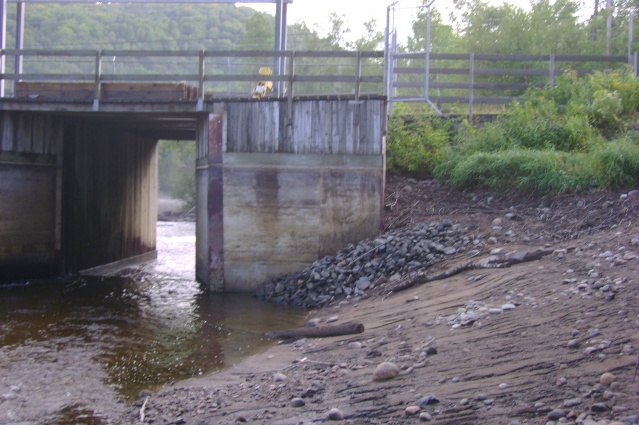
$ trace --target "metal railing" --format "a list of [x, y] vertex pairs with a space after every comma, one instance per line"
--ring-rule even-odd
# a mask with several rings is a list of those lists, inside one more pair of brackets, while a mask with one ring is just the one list
[[557, 77], [570, 70], [581, 76], [591, 73], [597, 69], [629, 65], [634, 69], [634, 75], [637, 76], [637, 53], [629, 57], [621, 56], [532, 55], [454, 54], [437, 54], [431, 53], [426, 57], [427, 51], [414, 53], [394, 53], [390, 55], [391, 65], [387, 69], [392, 74], [387, 76], [390, 104], [401, 102], [422, 102], [435, 105], [437, 112], [445, 105], [467, 106], [468, 114], [472, 117], [475, 105], [503, 105], [509, 103], [529, 87], [544, 87], [554, 85]]

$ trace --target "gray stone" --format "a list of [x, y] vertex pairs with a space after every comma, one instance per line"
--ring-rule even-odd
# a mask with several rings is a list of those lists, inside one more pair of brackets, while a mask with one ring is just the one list
[[275, 382], [281, 382], [287, 380], [287, 376], [284, 374], [280, 372], [274, 374], [273, 378]]
[[420, 412], [419, 419], [422, 421], [428, 421], [432, 420], [432, 416], [427, 412], [422, 412], [421, 414]]
[[418, 406], [423, 408], [424, 406], [439, 403], [439, 399], [436, 396], [432, 395], [426, 395], [428, 396], [421, 397], [415, 404]]
[[616, 380], [616, 376], [614, 374], [606, 372], [600, 376], [600, 378], [599, 382], [604, 385], [608, 385], [615, 381]]
[[377, 366], [374, 372], [373, 377], [373, 381], [383, 381], [392, 379], [399, 375], [400, 369], [396, 364], [389, 362], [384, 362]]
[[329, 420], [335, 421], [342, 420], [344, 419], [344, 415], [342, 411], [340, 409], [336, 408], [332, 408], [328, 413], [327, 418]]
[[418, 406], [415, 405], [411, 406], [410, 406], [405, 409], [405, 412], [407, 416], [413, 416], [418, 414], [421, 410], [422, 409]]
[[291, 406], [296, 408], [298, 407], [302, 407], [305, 405], [305, 401], [301, 398], [297, 397], [291, 400], [290, 403]]
[[566, 412], [562, 409], [555, 409], [548, 413], [548, 419], [551, 420], [558, 420], [565, 417], [566, 416]]
[[594, 412], [599, 413], [608, 411], [611, 408], [605, 403], [594, 403], [591, 407], [591, 411]]
[[581, 404], [582, 402], [582, 400], [578, 398], [574, 398], [574, 399], [565, 400], [563, 404], [563, 407], [568, 408], [576, 406]]

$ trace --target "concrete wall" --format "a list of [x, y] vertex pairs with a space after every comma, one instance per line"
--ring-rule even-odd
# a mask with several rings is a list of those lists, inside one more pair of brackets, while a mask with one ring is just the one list
[[334, 254], [346, 245], [378, 234], [382, 226], [384, 189], [386, 110], [385, 99], [377, 98], [355, 102], [345, 99], [295, 100], [290, 114], [286, 101], [225, 102], [225, 113], [211, 118], [209, 127], [202, 125], [198, 142], [198, 185], [199, 191], [197, 277], [215, 291], [254, 291], [267, 279], [300, 270], [322, 256]]

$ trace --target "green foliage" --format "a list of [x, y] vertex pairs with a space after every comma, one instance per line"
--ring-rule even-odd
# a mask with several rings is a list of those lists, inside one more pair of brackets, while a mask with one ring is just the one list
[[629, 136], [597, 147], [592, 152], [594, 171], [602, 187], [613, 189], [618, 188], [630, 187], [639, 183], [639, 144], [636, 139], [632, 141]]
[[517, 189], [534, 192], [552, 192], [557, 193], [598, 188], [603, 189], [627, 187], [639, 184], [639, 135], [633, 133], [608, 142], [606, 136], [617, 134], [635, 123], [638, 100], [639, 84], [629, 72], [622, 70], [598, 72], [583, 78], [568, 75], [560, 79], [555, 87], [544, 90], [539, 89], [529, 90], [521, 100], [512, 104], [504, 114], [480, 127], [464, 122], [457, 126], [438, 127], [432, 125], [432, 121], [395, 119], [389, 127], [389, 163], [394, 170], [434, 175], [457, 187], [469, 188], [486, 187], [501, 189]]
[[450, 122], [438, 122], [439, 118], [423, 116], [403, 116], [396, 114], [389, 122], [387, 153], [387, 166], [390, 172], [405, 172], [424, 175], [429, 174], [432, 169], [443, 160], [448, 144]]
[[441, 176], [444, 171], [446, 180], [454, 186], [468, 188], [486, 187], [500, 189], [518, 189], [531, 192], [551, 192], [558, 193], [583, 189], [588, 186], [589, 181], [585, 158], [584, 154], [560, 152], [549, 150], [540, 151], [516, 148], [499, 152], [478, 152], [463, 158], [453, 164], [447, 163], [447, 168], [439, 167], [436, 173]]
[[192, 142], [183, 142], [163, 140], [159, 142], [159, 188], [160, 192], [168, 194], [177, 199], [184, 201], [187, 210], [195, 206], [197, 200], [195, 178], [196, 145]]

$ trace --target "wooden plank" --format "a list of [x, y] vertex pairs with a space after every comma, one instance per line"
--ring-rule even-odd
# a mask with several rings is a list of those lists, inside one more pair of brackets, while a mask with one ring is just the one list
[[[193, 93], [197, 94], [186, 83], [171, 84], [149, 83], [104, 83], [102, 87], [103, 100], [177, 100], [194, 100]], [[20, 81], [16, 83], [16, 98], [50, 98], [68, 100], [92, 100], [94, 93], [94, 85], [90, 83], [48, 83]]]

